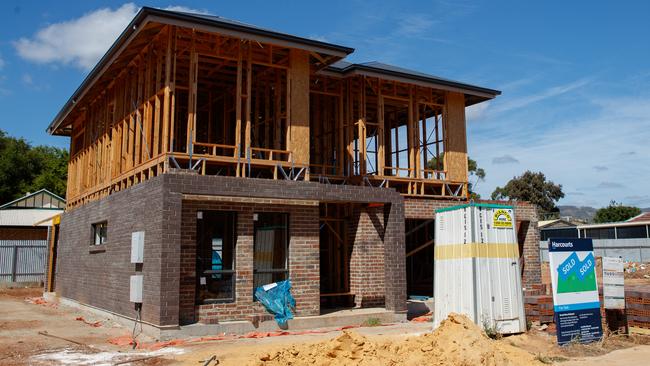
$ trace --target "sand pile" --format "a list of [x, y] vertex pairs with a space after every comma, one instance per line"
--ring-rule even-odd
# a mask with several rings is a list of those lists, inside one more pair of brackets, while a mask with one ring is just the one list
[[480, 328], [463, 315], [452, 314], [432, 333], [395, 341], [374, 342], [352, 331], [346, 331], [336, 339], [309, 345], [296, 345], [259, 356], [261, 365], [333, 365], [460, 365], [464, 366], [477, 365], [532, 365], [541, 364], [530, 353], [502, 342], [489, 339]]

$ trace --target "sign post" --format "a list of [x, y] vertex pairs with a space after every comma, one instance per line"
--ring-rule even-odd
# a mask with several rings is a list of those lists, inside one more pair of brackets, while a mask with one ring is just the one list
[[625, 310], [624, 271], [624, 266], [622, 258], [610, 257], [602, 257], [603, 277], [603, 296], [605, 309], [612, 309]]
[[602, 330], [596, 273], [596, 262], [593, 252], [592, 239], [560, 238], [550, 238], [549, 243], [549, 259], [552, 284], [555, 318], [558, 344], [562, 345], [575, 340], [586, 343], [602, 339]]

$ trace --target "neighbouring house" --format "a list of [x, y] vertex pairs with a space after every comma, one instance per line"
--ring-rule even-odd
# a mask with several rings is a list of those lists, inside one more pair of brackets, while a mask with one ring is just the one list
[[[214, 16], [143, 8], [52, 121], [47, 132], [71, 138], [66, 211], [61, 218], [54, 291], [59, 298], [131, 319], [136, 317], [136, 309], [130, 301], [130, 276], [142, 275], [142, 318], [154, 332], [167, 333], [209, 323], [211, 332], [248, 329], [267, 319], [268, 312], [252, 297], [255, 287], [291, 278], [297, 318], [289, 325], [309, 327], [336, 322], [337, 308], [369, 308], [363, 315], [392, 320], [405, 318], [408, 295], [433, 295], [434, 210], [468, 200], [468, 177], [465, 108], [494, 98], [501, 92], [375, 62], [355, 64], [343, 61], [354, 49], [290, 35]], [[540, 282], [537, 220], [535, 206], [514, 201], [520, 239], [524, 286]], [[132, 241], [145, 244], [142, 263], [131, 263]]]
[[45, 189], [32, 193], [28, 193], [24, 196], [0, 206], [0, 282], [5, 283], [28, 282], [43, 282], [45, 273], [49, 229], [52, 225], [53, 219], [64, 211], [66, 204], [65, 200], [57, 195]]
[[548, 238], [592, 238], [596, 256], [620, 257], [627, 261], [638, 262], [650, 262], [650, 216], [647, 212], [621, 222], [593, 224], [578, 224], [561, 220], [554, 220], [554, 223], [539, 221], [540, 233], [540, 256], [543, 261], [548, 261]]

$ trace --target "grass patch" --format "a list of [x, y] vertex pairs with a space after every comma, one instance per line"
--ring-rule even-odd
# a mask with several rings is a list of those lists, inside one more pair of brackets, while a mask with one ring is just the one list
[[498, 339], [502, 338], [502, 335], [499, 330], [498, 327], [488, 320], [484, 320], [483, 323], [483, 330], [488, 337], [495, 340]]
[[553, 364], [557, 362], [563, 362], [569, 360], [568, 358], [560, 356], [548, 356], [539, 354], [536, 356], [536, 360], [540, 361], [541, 363], [548, 364]]
[[362, 324], [363, 326], [370, 327], [380, 326], [382, 324], [380, 319], [378, 318], [373, 317], [366, 319]]

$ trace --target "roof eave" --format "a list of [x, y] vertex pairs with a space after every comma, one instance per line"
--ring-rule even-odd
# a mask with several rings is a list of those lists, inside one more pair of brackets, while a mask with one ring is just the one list
[[[151, 15], [153, 20], [163, 23], [197, 28], [196, 25], [201, 25], [206, 26], [205, 30], [210, 31], [219, 30], [221, 34], [248, 39], [253, 39], [285, 46], [304, 49], [312, 51], [327, 53], [334, 56], [344, 57], [355, 51], [354, 48], [334, 44], [306, 38], [259, 28], [243, 25], [208, 19], [201, 16], [188, 13], [173, 12], [154, 8], [144, 7], [147, 13]], [[255, 38], [250, 36], [255, 35], [263, 38]], [[284, 44], [278, 44], [278, 41], [284, 41]], [[173, 19], [176, 22], [169, 22]], [[225, 33], [222, 31], [231, 31]]]
[[481, 98], [484, 100], [492, 99], [501, 94], [501, 91], [458, 82], [435, 78], [430, 78], [419, 75], [377, 68], [364, 65], [353, 64], [342, 69], [330, 67], [325, 70], [327, 71], [337, 73], [343, 76], [354, 75], [363, 75], [417, 84], [424, 86], [437, 88], [442, 90], [459, 92]]

